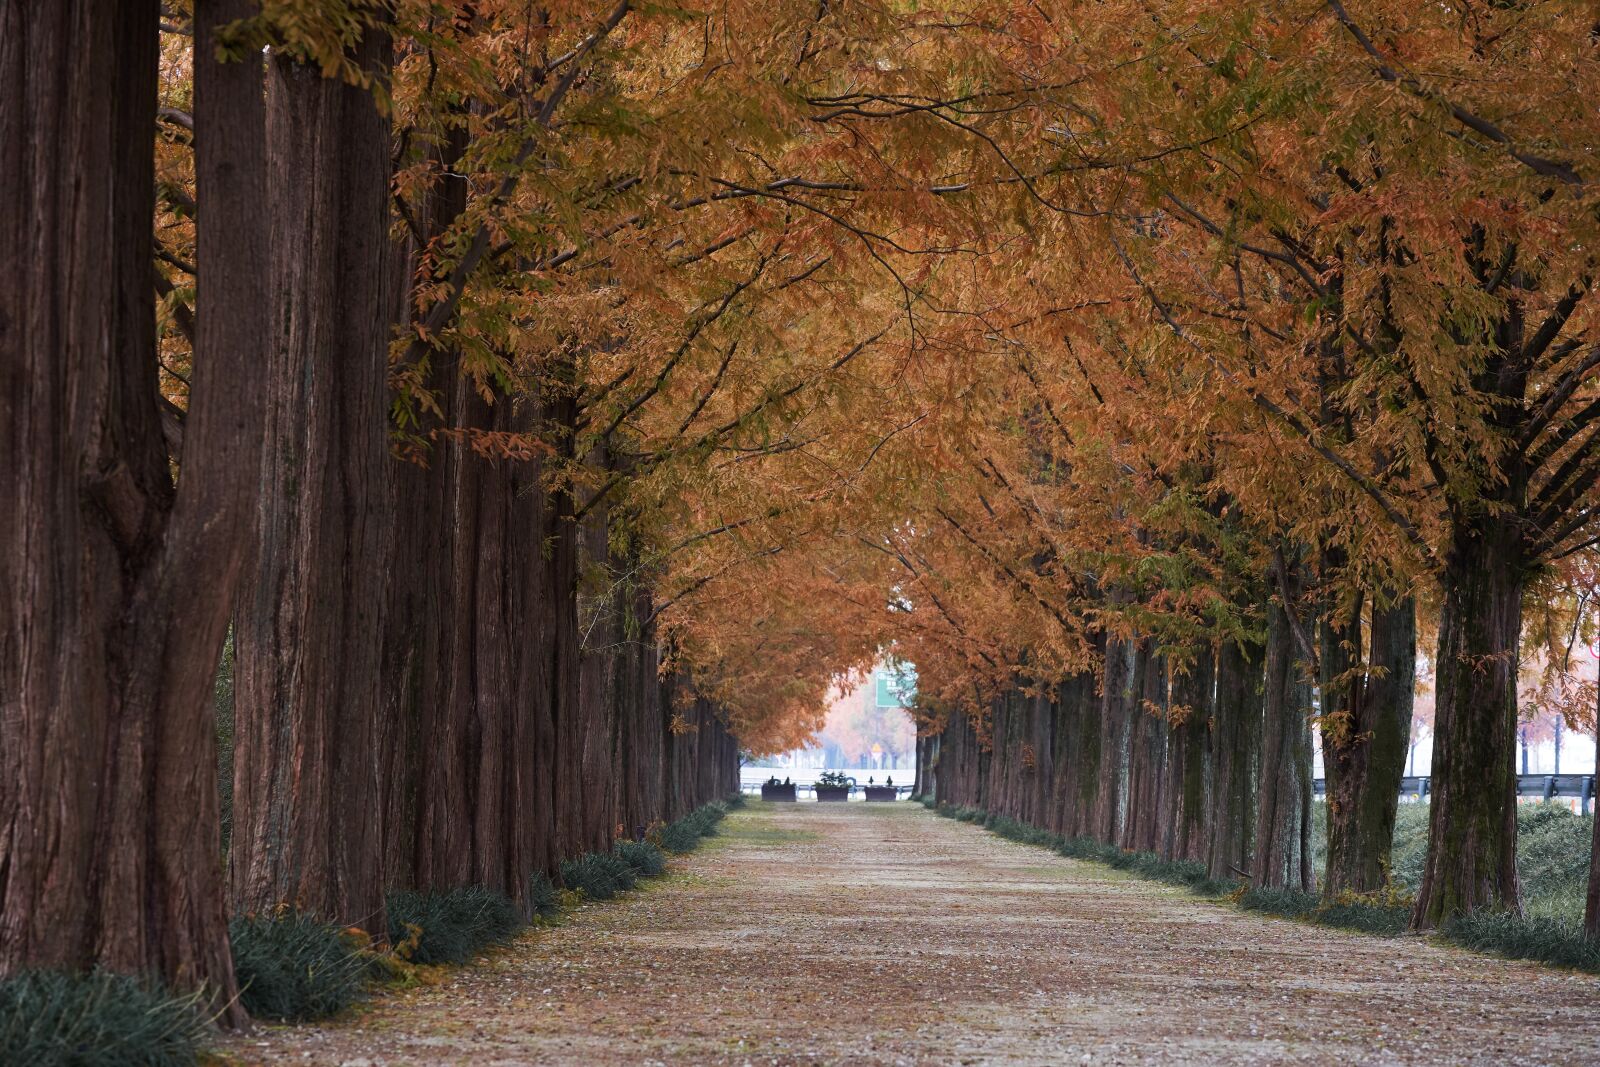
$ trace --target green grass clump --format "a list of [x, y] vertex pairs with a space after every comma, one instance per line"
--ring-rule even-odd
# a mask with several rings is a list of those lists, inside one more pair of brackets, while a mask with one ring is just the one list
[[1061, 842], [1060, 838], [1048, 831], [1008, 817], [990, 816], [986, 823], [986, 827], [998, 835], [1020, 843], [1053, 849], [1058, 847]]
[[212, 1029], [195, 996], [173, 997], [156, 984], [101, 971], [85, 975], [40, 970], [23, 972], [0, 981], [0, 1063], [46, 1067], [176, 1067], [194, 1064]]
[[1126, 854], [1116, 846], [1102, 842], [1091, 837], [1077, 837], [1063, 840], [1056, 846], [1056, 851], [1065, 857], [1103, 863], [1118, 866], [1117, 862]]
[[1509, 912], [1479, 912], [1454, 918], [1439, 931], [1446, 939], [1471, 949], [1514, 959], [1525, 959], [1600, 974], [1600, 942], [1585, 938], [1580, 921], [1545, 917], [1528, 917]]
[[425, 964], [462, 963], [486, 946], [510, 938], [523, 924], [516, 904], [502, 894], [481, 885], [437, 892], [395, 891], [390, 893], [387, 902], [390, 939], [411, 962]]
[[1313, 920], [1324, 925], [1355, 930], [1381, 936], [1397, 936], [1407, 931], [1415, 904], [1409, 892], [1393, 885], [1389, 890], [1366, 894], [1342, 893], [1331, 900], [1323, 901], [1313, 914]]
[[1317, 894], [1294, 889], [1265, 887], [1247, 889], [1236, 898], [1239, 906], [1247, 910], [1384, 936], [1396, 936], [1405, 932], [1409, 925], [1413, 902], [1403, 887], [1393, 886], [1389, 890], [1368, 894], [1343, 893], [1328, 901]]
[[362, 997], [368, 961], [340, 928], [293, 911], [267, 917], [238, 917], [229, 924], [229, 933], [242, 1006], [254, 1017], [297, 1023], [324, 1018], [344, 1010]]
[[614, 847], [614, 853], [640, 877], [658, 877], [666, 872], [667, 860], [665, 854], [659, 847], [647, 841], [618, 841]]
[[556, 919], [560, 914], [561, 910], [559, 892], [548, 875], [541, 871], [535, 873], [530, 880], [529, 893], [529, 904], [532, 915], [538, 920], [548, 921]]
[[567, 888], [581, 892], [590, 900], [608, 900], [634, 887], [638, 878], [634, 870], [624, 859], [614, 853], [589, 853], [575, 859], [563, 862], [560, 868], [561, 878]]
[[1320, 896], [1314, 892], [1278, 887], [1258, 887], [1249, 889], [1239, 896], [1236, 902], [1242, 909], [1283, 917], [1301, 919], [1307, 919], [1320, 903]]
[[725, 803], [714, 801], [704, 805], [678, 820], [663, 827], [659, 832], [659, 846], [668, 852], [684, 853], [693, 850], [702, 838], [716, 834], [716, 825], [726, 816], [728, 808]]

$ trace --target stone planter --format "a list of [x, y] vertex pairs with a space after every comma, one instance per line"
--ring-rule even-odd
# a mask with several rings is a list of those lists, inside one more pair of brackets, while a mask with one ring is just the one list
[[797, 801], [797, 787], [793, 784], [763, 784], [761, 790], [761, 800], [766, 801], [793, 802]]
[[844, 802], [848, 800], [850, 789], [846, 787], [825, 787], [819, 786], [815, 788], [817, 800], [821, 802]]
[[892, 802], [898, 800], [898, 788], [893, 786], [878, 786], [870, 785], [865, 787], [865, 801], [870, 802]]

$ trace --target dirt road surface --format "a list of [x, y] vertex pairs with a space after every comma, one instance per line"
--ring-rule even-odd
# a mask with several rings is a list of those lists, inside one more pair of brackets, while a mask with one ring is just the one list
[[1600, 1064], [1600, 978], [1478, 956], [1416, 938], [1389, 940], [1250, 915], [1109, 869], [1014, 843], [910, 805], [752, 805], [731, 815], [698, 853], [674, 860], [671, 875], [614, 902], [582, 906], [559, 928], [535, 930], [434, 986], [384, 995], [332, 1025], [261, 1028], [227, 1046], [235, 1062], [370, 1067], [550, 1064]]

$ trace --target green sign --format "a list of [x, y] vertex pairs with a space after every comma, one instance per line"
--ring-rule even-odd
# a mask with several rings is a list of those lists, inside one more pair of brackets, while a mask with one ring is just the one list
[[876, 706], [882, 708], [908, 708], [914, 703], [916, 688], [916, 676], [914, 668], [906, 664], [891, 668], [881, 668], [874, 671], [875, 695]]

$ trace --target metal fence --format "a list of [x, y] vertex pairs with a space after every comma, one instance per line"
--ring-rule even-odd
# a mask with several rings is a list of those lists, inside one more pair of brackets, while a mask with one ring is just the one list
[[[1530, 774], [1517, 777], [1517, 793], [1519, 797], [1535, 797], [1546, 801], [1558, 798], [1579, 798], [1581, 813], [1588, 815], [1596, 794], [1596, 776], [1592, 774]], [[1408, 776], [1401, 779], [1400, 796], [1420, 801], [1426, 800], [1429, 795], [1430, 778], [1426, 776]], [[1326, 794], [1326, 780], [1318, 777], [1312, 786], [1317, 797]]]

